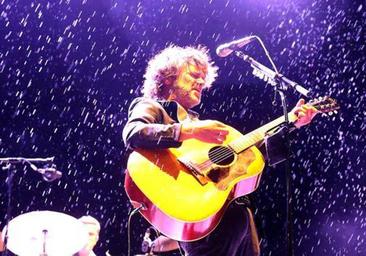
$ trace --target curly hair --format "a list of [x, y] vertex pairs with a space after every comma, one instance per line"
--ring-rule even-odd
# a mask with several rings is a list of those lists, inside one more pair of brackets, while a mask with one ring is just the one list
[[148, 63], [148, 66], [144, 75], [144, 83], [142, 88], [142, 92], [145, 97], [156, 99], [163, 99], [162, 93], [164, 86], [170, 86], [172, 81], [176, 81], [180, 68], [186, 63], [193, 60], [195, 62], [207, 68], [207, 72], [205, 80], [204, 88], [209, 88], [216, 79], [218, 67], [211, 61], [207, 48], [202, 46], [192, 47], [193, 46], [182, 47], [170, 45], [152, 58]]

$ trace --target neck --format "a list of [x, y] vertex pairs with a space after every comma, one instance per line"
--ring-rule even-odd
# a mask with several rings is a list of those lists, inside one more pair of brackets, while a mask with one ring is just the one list
[[[273, 129], [277, 127], [285, 122], [285, 116], [282, 116], [265, 125], [247, 134], [242, 136], [236, 140], [230, 143], [229, 146], [237, 153], [239, 153], [252, 146], [262, 141], [269, 132]], [[289, 113], [288, 115], [290, 123], [291, 122], [293, 122], [297, 120], [297, 116], [293, 113]]]

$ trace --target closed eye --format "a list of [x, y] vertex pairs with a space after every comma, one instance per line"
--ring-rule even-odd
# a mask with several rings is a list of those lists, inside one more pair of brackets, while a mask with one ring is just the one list
[[204, 76], [200, 73], [194, 73], [192, 72], [188, 74], [193, 78], [196, 79], [203, 78], [201, 79], [205, 80], [205, 76]]

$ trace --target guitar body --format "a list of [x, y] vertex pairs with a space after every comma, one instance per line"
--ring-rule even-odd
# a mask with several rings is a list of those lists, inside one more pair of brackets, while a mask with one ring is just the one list
[[211, 144], [192, 139], [183, 142], [181, 147], [161, 150], [145, 150], [139, 149], [132, 153], [129, 157], [125, 179], [125, 189], [134, 207], [144, 206], [139, 212], [162, 233], [175, 240], [184, 241], [193, 241], [204, 237], [214, 230], [220, 221], [229, 203], [236, 198], [253, 192], [258, 186], [264, 165], [264, 158], [258, 149], [253, 146], [239, 153], [232, 149], [229, 144], [244, 135], [227, 125], [229, 133], [222, 145]]

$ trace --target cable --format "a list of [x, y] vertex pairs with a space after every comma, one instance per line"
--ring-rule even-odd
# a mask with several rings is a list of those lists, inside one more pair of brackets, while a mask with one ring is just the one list
[[142, 204], [141, 205], [130, 212], [127, 225], [127, 229], [128, 243], [128, 256], [131, 256], [131, 242], [130, 225], [132, 216], [141, 209], [146, 207]]
[[269, 54], [269, 53], [262, 40], [257, 36], [255, 36], [257, 40], [258, 40], [264, 51], [272, 66], [275, 71], [276, 74], [279, 74], [278, 70], [271, 57]]

